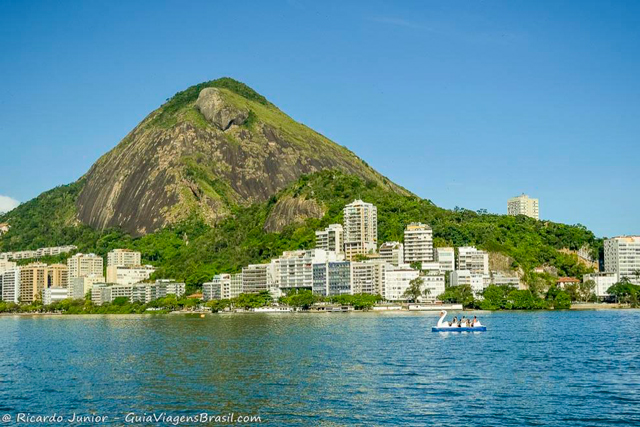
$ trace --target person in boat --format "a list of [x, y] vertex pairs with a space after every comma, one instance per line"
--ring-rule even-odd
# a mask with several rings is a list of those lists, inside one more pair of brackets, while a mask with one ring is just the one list
[[467, 328], [471, 327], [471, 324], [470, 319], [467, 318], [465, 322], [465, 327], [467, 327]]
[[478, 327], [482, 326], [479, 320], [475, 315], [472, 322], [472, 327]]
[[466, 316], [463, 316], [460, 321], [460, 325], [461, 327], [465, 327], [467, 322]]
[[452, 321], [449, 325], [450, 326], [458, 326], [457, 317], [454, 317]]

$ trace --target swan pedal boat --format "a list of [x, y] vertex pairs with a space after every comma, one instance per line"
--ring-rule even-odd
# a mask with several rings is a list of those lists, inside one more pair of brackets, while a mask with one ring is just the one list
[[449, 326], [448, 322], [444, 320], [447, 315], [447, 311], [443, 310], [436, 326], [432, 327], [432, 332], [483, 332], [487, 330], [486, 326], [481, 325], [472, 327], [467, 327]]

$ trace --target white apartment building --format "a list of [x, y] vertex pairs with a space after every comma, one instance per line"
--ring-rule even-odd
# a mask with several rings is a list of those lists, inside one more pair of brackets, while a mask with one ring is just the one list
[[372, 203], [366, 203], [361, 200], [356, 200], [344, 207], [344, 248], [347, 259], [352, 260], [357, 254], [365, 254], [375, 252], [377, 248], [377, 209]]
[[20, 289], [21, 273], [19, 268], [16, 267], [11, 269], [7, 269], [0, 273], [0, 296], [3, 302], [9, 302], [18, 303], [20, 296]]
[[398, 266], [404, 264], [404, 245], [399, 242], [384, 242], [379, 249], [379, 259], [387, 262], [395, 266]]
[[405, 228], [404, 235], [404, 262], [410, 264], [414, 262], [429, 262], [434, 260], [433, 251], [433, 232], [430, 226], [420, 223], [411, 223]]
[[441, 247], [436, 249], [436, 260], [440, 265], [440, 269], [442, 272], [451, 271], [455, 271], [455, 251], [453, 247]]
[[523, 194], [517, 197], [512, 198], [508, 200], [508, 215], [516, 216], [517, 215], [524, 215], [539, 220], [539, 200], [530, 197], [523, 193]]
[[207, 282], [203, 284], [203, 300], [207, 301], [212, 300], [227, 299], [231, 298], [230, 294], [231, 274], [219, 274], [214, 276], [211, 282]]
[[243, 291], [243, 277], [242, 273], [231, 274], [230, 281], [230, 297], [235, 298], [239, 296]]
[[313, 264], [340, 261], [344, 258], [340, 254], [319, 249], [310, 250], [286, 251], [278, 260], [280, 274], [279, 285], [280, 290], [285, 291], [291, 289], [307, 289], [312, 290], [313, 286]]
[[519, 289], [521, 284], [520, 279], [518, 276], [508, 276], [501, 272], [492, 272], [491, 279], [490, 283], [496, 285], [508, 285], [513, 286]]
[[63, 253], [67, 253], [78, 248], [74, 245], [66, 245], [68, 246], [48, 247], [40, 248], [36, 250], [31, 250], [12, 252], [8, 252], [0, 253], [0, 259], [4, 258], [6, 259], [21, 260], [26, 259], [39, 258], [45, 256], [54, 256]]
[[268, 271], [271, 265], [272, 264], [252, 264], [242, 269], [242, 293], [258, 293], [265, 290], [268, 290]]
[[132, 266], [111, 265], [107, 267], [107, 273], [106, 282], [112, 284], [129, 285], [139, 283], [149, 279], [150, 276], [155, 272], [155, 268], [151, 265], [141, 266], [140, 265]]
[[423, 292], [428, 289], [429, 293], [422, 298], [424, 302], [434, 303], [437, 301], [437, 297], [445, 292], [445, 274], [428, 274], [420, 276], [423, 280]]
[[316, 238], [316, 249], [321, 249], [327, 251], [332, 251], [338, 253], [342, 253], [344, 249], [344, 233], [342, 225], [338, 224], [332, 224], [323, 230], [315, 232]]
[[127, 298], [130, 302], [134, 302], [138, 301], [146, 304], [152, 301], [166, 296], [172, 294], [179, 298], [185, 293], [185, 284], [175, 282], [171, 280], [159, 280], [154, 283], [147, 284], [117, 285], [95, 284], [92, 289], [92, 300], [96, 305], [100, 305], [113, 302], [116, 298], [123, 297]]
[[451, 273], [450, 279], [452, 286], [470, 285], [473, 292], [477, 295], [481, 294], [485, 287], [485, 275], [474, 273], [468, 270], [456, 270]]
[[45, 288], [43, 291], [43, 305], [49, 305], [55, 302], [58, 302], [69, 298], [69, 291], [67, 288], [57, 287], [52, 287], [50, 288]]
[[403, 295], [408, 288], [411, 280], [416, 279], [419, 275], [419, 271], [405, 267], [397, 267], [389, 266], [386, 270], [385, 281], [383, 285], [383, 299], [389, 301], [407, 300]]
[[17, 268], [17, 263], [7, 260], [9, 259], [4, 258], [0, 260], [0, 274], [4, 273], [3, 272]]
[[604, 241], [604, 266], [605, 272], [618, 274], [619, 281], [626, 278], [631, 282], [640, 286], [640, 236], [618, 236]]
[[103, 258], [95, 254], [84, 254], [80, 253], [71, 257], [67, 260], [68, 272], [68, 277], [70, 281], [72, 278], [87, 276], [92, 274], [97, 275], [104, 275]]
[[473, 247], [460, 247], [458, 250], [458, 256], [457, 269], [462, 270], [469, 270], [471, 273], [489, 276], [489, 260], [488, 253]]
[[382, 295], [386, 278], [386, 270], [388, 263], [383, 260], [371, 260], [373, 261], [351, 262], [351, 285], [354, 294], [367, 293], [367, 294]]
[[595, 295], [600, 298], [605, 298], [610, 296], [607, 291], [610, 287], [618, 283], [619, 279], [617, 273], [600, 272], [600, 273], [585, 274], [583, 277], [583, 282], [588, 282], [586, 281], [592, 280], [595, 282], [596, 286], [594, 290]]
[[105, 278], [101, 275], [93, 275], [78, 277], [71, 280], [69, 284], [69, 297], [75, 299], [84, 299], [87, 293], [91, 292], [94, 285], [100, 283], [105, 283]]
[[107, 266], [141, 266], [141, 253], [127, 249], [114, 249], [107, 254]]

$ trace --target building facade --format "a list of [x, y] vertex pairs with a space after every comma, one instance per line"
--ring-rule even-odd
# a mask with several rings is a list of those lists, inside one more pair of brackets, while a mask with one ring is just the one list
[[379, 249], [379, 259], [389, 263], [395, 266], [400, 266], [398, 265], [404, 264], [404, 245], [399, 242], [384, 242]]
[[444, 272], [451, 271], [455, 271], [455, 251], [453, 247], [441, 247], [436, 249], [436, 259], [440, 266], [440, 270]]
[[105, 279], [104, 276], [98, 275], [90, 275], [72, 279], [68, 287], [69, 291], [69, 297], [73, 299], [83, 299], [86, 297], [87, 293], [91, 292], [94, 285], [100, 283], [105, 283]]
[[469, 285], [474, 293], [478, 296], [483, 292], [486, 286], [485, 275], [474, 273], [469, 270], [456, 270], [451, 273], [450, 279], [452, 287], [453, 286]]
[[328, 251], [332, 251], [338, 253], [342, 253], [344, 250], [344, 231], [342, 225], [338, 224], [332, 224], [323, 230], [315, 232], [316, 238], [316, 248]]
[[434, 260], [433, 251], [433, 233], [430, 226], [420, 223], [411, 223], [405, 228], [404, 235], [404, 262], [410, 264], [416, 262], [430, 262]]
[[106, 279], [107, 283], [114, 284], [129, 285], [139, 283], [149, 279], [150, 276], [155, 272], [155, 268], [149, 265], [143, 266], [138, 265], [132, 266], [111, 265], [107, 267], [107, 275]]
[[419, 271], [405, 267], [396, 267], [390, 266], [385, 273], [385, 281], [383, 287], [383, 300], [392, 301], [406, 300], [407, 299], [403, 296], [410, 285], [410, 281], [419, 277]]
[[43, 291], [43, 305], [49, 305], [55, 302], [58, 302], [69, 298], [69, 293], [67, 288], [55, 287], [45, 288]]
[[344, 250], [348, 260], [353, 260], [356, 255], [361, 255], [377, 251], [377, 209], [373, 204], [364, 202], [361, 200], [356, 200], [344, 207]]
[[69, 272], [68, 275], [69, 279], [74, 279], [72, 278], [87, 276], [91, 274], [104, 276], [103, 258], [95, 254], [84, 254], [80, 253], [71, 257], [67, 260], [67, 264]]
[[636, 285], [640, 285], [640, 236], [618, 236], [604, 241], [604, 268], [606, 273], [617, 273], [619, 280], [627, 279]]
[[383, 291], [386, 278], [386, 270], [388, 263], [383, 260], [371, 260], [373, 261], [351, 262], [351, 272], [352, 290], [354, 294], [367, 293], [365, 294], [383, 295]]
[[3, 302], [9, 302], [18, 303], [20, 296], [20, 287], [21, 271], [18, 267], [11, 269], [7, 269], [0, 273], [0, 296]]
[[114, 249], [107, 254], [107, 266], [141, 266], [141, 253], [128, 249]]
[[617, 273], [600, 272], [600, 273], [585, 274], [583, 277], [583, 282], [591, 281], [595, 282], [595, 287], [594, 291], [595, 295], [599, 298], [606, 298], [611, 295], [607, 292], [610, 287], [618, 283], [619, 279]]
[[457, 270], [468, 270], [474, 274], [489, 275], [489, 260], [488, 253], [473, 247], [460, 247], [458, 251]]
[[508, 215], [516, 216], [517, 215], [524, 215], [539, 220], [539, 200], [530, 197], [523, 193], [522, 195], [512, 198], [508, 200]]
[[312, 289], [315, 294], [326, 297], [330, 296], [346, 294], [352, 294], [351, 281], [351, 263], [348, 261], [336, 261], [334, 262], [329, 262], [313, 264], [313, 282]]
[[270, 264], [252, 264], [242, 269], [242, 293], [258, 293], [262, 291], [268, 290], [268, 271], [270, 267]]

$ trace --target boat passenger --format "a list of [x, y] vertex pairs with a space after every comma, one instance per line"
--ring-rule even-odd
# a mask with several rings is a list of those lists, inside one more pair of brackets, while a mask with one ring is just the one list
[[450, 322], [450, 326], [457, 326], [457, 317], [454, 317], [451, 323]]
[[482, 326], [479, 320], [475, 315], [472, 322], [472, 326], [474, 327], [478, 327]]

